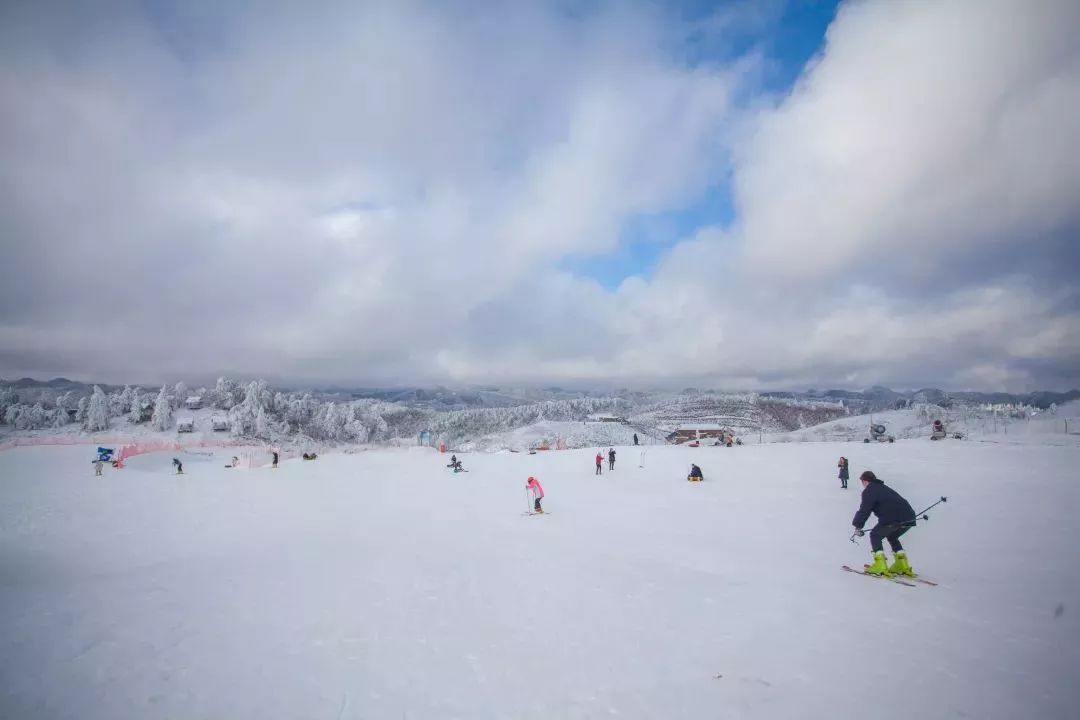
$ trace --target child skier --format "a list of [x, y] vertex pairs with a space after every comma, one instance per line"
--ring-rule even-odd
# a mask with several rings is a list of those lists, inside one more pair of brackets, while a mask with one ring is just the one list
[[609, 470], [613, 470], [614, 468], [616, 453], [614, 449], [610, 448], [608, 453], [609, 465]]
[[598, 475], [602, 474], [603, 461], [603, 457], [598, 450], [595, 460], [595, 464], [596, 470], [595, 474]]
[[172, 462], [176, 470], [176, 474], [183, 474], [182, 463], [178, 458], [173, 458]]
[[535, 477], [530, 476], [527, 481], [526, 489], [527, 488], [534, 500], [534, 513], [542, 513], [544, 512], [541, 506], [541, 501], [545, 495], [542, 487]]
[[95, 476], [102, 476], [103, 472], [103, 468], [104, 462], [99, 456], [96, 460], [92, 461], [95, 469]]
[[842, 489], [846, 489], [848, 486], [849, 473], [848, 462], [845, 457], [840, 457], [838, 462], [839, 472], [838, 476], [841, 482]]
[[[867, 574], [878, 575], [899, 575], [916, 576], [898, 539], [915, 524], [915, 513], [911, 505], [899, 493], [887, 486], [871, 471], [864, 471], [860, 477], [863, 487], [860, 507], [852, 520], [858, 536], [864, 535], [863, 527], [871, 513], [876, 516], [880, 522], [869, 532], [874, 561], [866, 570]], [[882, 543], [883, 538], [887, 540], [895, 556], [895, 562], [887, 567]]]

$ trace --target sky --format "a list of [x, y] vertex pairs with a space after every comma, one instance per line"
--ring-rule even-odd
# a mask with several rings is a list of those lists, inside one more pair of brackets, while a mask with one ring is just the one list
[[752, 389], [891, 386], [1018, 391], [1080, 387], [1080, 153], [1072, 146], [1080, 120], [1080, 3], [1058, 0], [620, 2], [356, 1], [196, 3], [106, 0], [0, 4], [0, 375], [147, 383], [209, 380], [221, 374], [295, 384], [545, 384]]

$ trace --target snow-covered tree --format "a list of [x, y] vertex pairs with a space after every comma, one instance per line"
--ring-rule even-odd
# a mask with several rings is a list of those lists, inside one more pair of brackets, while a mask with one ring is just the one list
[[269, 394], [263, 381], [252, 381], [246, 387], [243, 400], [240, 404], [233, 406], [230, 412], [230, 417], [232, 433], [239, 437], [258, 435], [258, 418], [260, 411], [266, 412], [265, 397]]
[[166, 431], [172, 428], [172, 408], [166, 386], [163, 385], [156, 400], [153, 413], [151, 420], [151, 424], [153, 428], [159, 431]]
[[6, 387], [0, 390], [0, 421], [6, 422], [5, 418], [7, 410], [18, 403], [18, 396], [13, 389]]
[[32, 406], [20, 403], [8, 408], [5, 419], [16, 430], [32, 430], [46, 427], [47, 414], [40, 402]]
[[95, 386], [89, 402], [84, 426], [87, 431], [92, 432], [102, 431], [109, 427], [109, 410], [108, 401], [104, 393], [99, 386]]
[[20, 422], [25, 406], [17, 403], [8, 406], [5, 410], [4, 417], [4, 422], [9, 425], [14, 429], [20, 429]]
[[223, 410], [231, 410], [233, 405], [237, 404], [237, 384], [227, 378], [218, 378], [217, 383], [214, 387], [214, 407]]
[[64, 427], [69, 423], [70, 419], [67, 409], [59, 405], [52, 413], [51, 427], [56, 428], [60, 428]]
[[128, 419], [132, 424], [136, 424], [142, 421], [142, 406], [143, 399], [138, 388], [135, 388], [132, 392], [128, 414]]
[[118, 407], [114, 409], [114, 415], [120, 416], [126, 413], [130, 412], [133, 397], [137, 390], [133, 389], [130, 385], [126, 385], [120, 394]]
[[276, 427], [268, 411], [264, 407], [259, 407], [256, 411], [255, 417], [254, 430], [255, 436], [264, 439], [271, 439], [275, 433]]
[[88, 412], [88, 403], [89, 401], [87, 397], [83, 396], [79, 400], [77, 404], [77, 410], [75, 420], [81, 424], [85, 424]]
[[[124, 391], [116, 391], [111, 393], [107, 394], [107, 405], [110, 416], [119, 416], [126, 412]], [[125, 392], [128, 388], [125, 385]]]
[[337, 441], [342, 439], [344, 427], [344, 418], [340, 412], [335, 402], [330, 402], [324, 408], [320, 424], [322, 433], [324, 438], [331, 441]]
[[183, 405], [188, 396], [188, 389], [186, 385], [183, 381], [180, 381], [175, 384], [173, 391], [173, 408], [178, 408]]
[[30, 408], [29, 415], [29, 421], [27, 425], [27, 429], [40, 429], [48, 427], [51, 422], [51, 417], [40, 401]]
[[72, 391], [67, 391], [57, 396], [55, 403], [55, 407], [59, 409], [72, 410], [76, 408], [76, 403]]

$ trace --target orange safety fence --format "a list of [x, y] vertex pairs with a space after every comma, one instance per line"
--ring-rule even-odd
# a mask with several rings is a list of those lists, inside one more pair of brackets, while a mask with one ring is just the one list
[[[237, 440], [203, 440], [185, 443], [165, 440], [139, 439], [131, 437], [105, 436], [47, 436], [16, 438], [0, 443], [0, 452], [18, 447], [91, 445], [96, 446], [120, 446], [115, 459], [121, 467], [125, 459], [139, 455], [156, 452], [168, 451], [181, 452], [189, 448], [212, 447], [220, 448], [233, 447], [249, 447], [256, 444], [251, 441]], [[294, 457], [295, 453], [279, 453], [282, 459]]]

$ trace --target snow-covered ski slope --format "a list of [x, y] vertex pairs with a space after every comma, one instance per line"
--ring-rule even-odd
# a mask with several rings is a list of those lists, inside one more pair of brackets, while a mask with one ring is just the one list
[[[0, 718], [150, 718], [766, 718], [1074, 718], [1080, 697], [1080, 579], [1075, 534], [1080, 506], [1080, 447], [901, 440], [894, 444], [800, 443], [722, 448], [650, 447], [639, 469], [640, 450], [619, 446], [616, 471], [594, 476], [593, 450], [464, 455], [468, 473], [451, 475], [444, 456], [427, 449], [382, 450], [285, 462], [280, 469], [226, 470], [228, 451], [185, 461], [185, 476], [171, 475], [170, 455], [149, 455], [95, 479], [86, 447], [19, 448], [0, 455]], [[847, 541], [859, 491], [855, 476], [870, 467], [922, 509], [944, 494], [950, 499], [904, 538], [915, 569], [941, 585], [912, 587], [842, 572], [869, 559], [868, 543]], [[524, 481], [533, 474], [543, 483], [549, 516], [526, 516]], [[852, 488], [840, 490], [834, 466], [840, 454], [852, 460]], [[684, 481], [691, 460], [703, 467], [706, 483]]]

